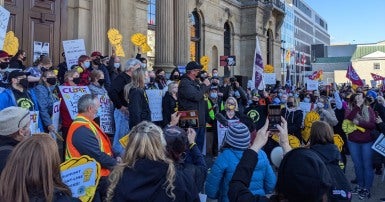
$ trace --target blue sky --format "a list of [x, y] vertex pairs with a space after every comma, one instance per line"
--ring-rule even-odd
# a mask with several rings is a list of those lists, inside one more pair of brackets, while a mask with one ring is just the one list
[[374, 43], [385, 40], [385, 0], [368, 0], [364, 1], [360, 0], [305, 0], [305, 2], [323, 18], [328, 23], [328, 31], [330, 35], [332, 44], [339, 43], [349, 43], [353, 44], [368, 43]]

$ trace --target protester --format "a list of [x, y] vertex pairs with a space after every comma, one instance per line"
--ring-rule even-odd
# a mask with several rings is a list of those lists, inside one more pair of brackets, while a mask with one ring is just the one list
[[57, 83], [56, 75], [51, 71], [50, 70], [43, 73], [40, 82], [34, 89], [36, 96], [39, 101], [38, 103], [39, 107], [39, 115], [41, 118], [44, 128], [44, 132], [54, 132], [58, 131], [59, 128], [55, 128], [52, 121], [53, 107], [53, 106], [55, 102], [59, 101], [59, 98], [55, 88]]
[[320, 116], [320, 120], [326, 122], [332, 127], [336, 126], [338, 123], [338, 121], [334, 111], [331, 107], [331, 105], [326, 96], [321, 96], [318, 100], [317, 104], [317, 108], [316, 110]]
[[0, 177], [0, 201], [50, 201], [54, 202], [73, 201], [81, 201], [72, 197], [71, 190], [62, 182], [60, 171], [60, 159], [56, 142], [47, 134], [35, 134], [35, 135], [17, 145], [13, 150], [7, 163]]
[[141, 65], [142, 68], [146, 69], [147, 67], [147, 59], [143, 57], [142, 58], [141, 47], [138, 47], [138, 52], [135, 58], [135, 59], [139, 60], [142, 64]]
[[58, 66], [58, 78], [60, 85], [64, 83], [64, 77], [65, 73], [69, 70], [68, 69], [66, 61], [65, 53], [63, 51], [62, 54], [61, 54], [64, 60], [65, 61], [61, 62]]
[[300, 140], [302, 140], [301, 129], [303, 119], [303, 115], [302, 111], [298, 106], [293, 96], [289, 96], [286, 101], [285, 94], [282, 95], [281, 103], [285, 103], [284, 104], [285, 107], [281, 110], [281, 115], [285, 118], [288, 123], [288, 133], [293, 135], [297, 137]]
[[27, 57], [26, 56], [26, 52], [23, 50], [18, 50], [16, 54], [10, 59], [9, 64], [10, 68], [14, 69], [25, 70], [26, 68], [23, 63], [24, 62], [25, 62]]
[[253, 132], [255, 130], [252, 122], [246, 115], [239, 113], [238, 109], [238, 105], [237, 101], [234, 97], [230, 97], [226, 100], [225, 105], [225, 109], [220, 112], [226, 120], [230, 120], [236, 122], [240, 122], [244, 124], [248, 127], [249, 131]]
[[172, 81], [178, 82], [180, 80], [181, 76], [181, 74], [178, 68], [174, 68], [171, 73], [169, 79], [168, 83], [169, 82], [173, 82]]
[[1, 173], [7, 161], [9, 155], [15, 146], [20, 142], [27, 138], [31, 135], [30, 126], [30, 118], [29, 111], [23, 108], [11, 106], [0, 111], [0, 173]]
[[30, 73], [30, 74], [27, 79], [28, 79], [29, 84], [29, 88], [32, 88], [36, 86], [39, 82], [41, 78], [43, 72], [50, 70], [52, 66], [52, 62], [50, 58], [49, 57], [45, 55], [41, 55], [38, 59], [35, 60], [32, 67], [27, 68], [25, 71]]
[[161, 68], [160, 68], [156, 70], [155, 75], [156, 76], [155, 79], [155, 84], [157, 88], [158, 89], [164, 91], [162, 92], [167, 92], [167, 81], [165, 75], [165, 71]]
[[112, 84], [112, 82], [121, 72], [120, 68], [121, 66], [121, 62], [119, 57], [115, 55], [114, 51], [112, 55], [113, 56], [111, 56], [107, 67], [111, 81]]
[[192, 201], [199, 201], [198, 193], [194, 185], [190, 180], [192, 176], [187, 176], [182, 172], [176, 168], [172, 160], [167, 157], [165, 146], [166, 146], [166, 141], [160, 128], [152, 123], [144, 121], [132, 128], [129, 134], [129, 140], [124, 153], [123, 162], [115, 167], [110, 176], [110, 185], [108, 189], [108, 194], [107, 201], [183, 201], [187, 202]]
[[206, 136], [206, 154], [213, 156], [217, 156], [218, 154], [218, 141], [217, 120], [215, 116], [217, 114], [223, 110], [225, 109], [223, 100], [218, 95], [218, 86], [215, 86], [211, 85], [210, 90], [208, 94], [207, 105], [207, 112], [206, 121], [207, 119], [206, 128], [207, 132]]
[[363, 128], [364, 131], [359, 130], [355, 130], [348, 135], [348, 140], [347, 142], [349, 149], [354, 165], [356, 177], [357, 177], [358, 185], [352, 192], [354, 194], [359, 194], [360, 199], [365, 199], [370, 198], [370, 189], [372, 186], [374, 176], [373, 167], [373, 151], [371, 147], [373, 143], [373, 139], [371, 135], [371, 131], [375, 128], [375, 114], [373, 110], [368, 106], [364, 105], [364, 101], [362, 93], [356, 93], [350, 97], [350, 101], [349, 106], [345, 113], [345, 119], [352, 121], [356, 125]]
[[[250, 133], [246, 125], [241, 123], [228, 123], [228, 128], [225, 135], [224, 140], [223, 150], [216, 159], [206, 180], [206, 193], [209, 198], [216, 199], [224, 202], [229, 201], [227, 194], [229, 190], [229, 184], [232, 177], [244, 151], [248, 149], [250, 142]], [[265, 152], [261, 150], [258, 153], [258, 163], [253, 172], [252, 179], [251, 177], [250, 191], [254, 194], [265, 196], [273, 191], [276, 183], [276, 177]]]
[[173, 114], [178, 111], [178, 100], [177, 96], [178, 90], [178, 84], [177, 82], [173, 82], [168, 85], [168, 90], [162, 100], [162, 107], [163, 123], [163, 127], [170, 123], [172, 114]]
[[[270, 104], [270, 100], [268, 99], [268, 95], [266, 91], [264, 91], [260, 94], [257, 89], [253, 89], [251, 93], [251, 104], [247, 107], [245, 111], [245, 115], [251, 119], [254, 125], [256, 130], [259, 130], [265, 123], [266, 119], [268, 115], [268, 105]], [[263, 96], [260, 95], [262, 94]]]
[[100, 102], [96, 95], [85, 94], [78, 101], [78, 114], [71, 125], [68, 132], [66, 150], [66, 160], [73, 158], [78, 158], [83, 155], [87, 155], [96, 160], [100, 164], [101, 168], [100, 173], [101, 177], [94, 197], [94, 201], [101, 201], [105, 200], [108, 183], [107, 178], [110, 173], [110, 171], [117, 163], [113, 156], [112, 147], [108, 137], [93, 120], [97, 113], [100, 106]]
[[107, 68], [107, 65], [104, 64], [103, 61], [108, 61], [107, 56], [105, 57], [103, 57], [101, 53], [97, 51], [96, 51], [91, 54], [91, 66], [89, 69], [90, 73], [91, 72], [94, 70], [100, 70], [103, 72], [104, 76], [104, 81], [105, 79], [104, 86], [107, 90], [108, 89], [110, 88], [111, 82], [109, 72]]
[[85, 55], [81, 55], [78, 59], [78, 63], [80, 74], [80, 81], [79, 86], [88, 86], [90, 82], [90, 75], [91, 71], [89, 69], [91, 66], [91, 59], [89, 56]]
[[202, 68], [202, 66], [196, 62], [192, 61], [186, 65], [186, 73], [181, 79], [178, 90], [178, 95], [179, 101], [178, 103], [180, 107], [180, 111], [195, 110], [198, 114], [199, 127], [195, 129], [197, 133], [197, 138], [196, 142], [198, 146], [201, 151], [203, 150], [204, 141], [205, 137], [205, 124], [206, 126], [205, 113], [206, 103], [204, 100], [204, 95], [209, 89], [210, 82], [206, 78], [202, 83], [198, 83], [196, 80], [199, 73]]

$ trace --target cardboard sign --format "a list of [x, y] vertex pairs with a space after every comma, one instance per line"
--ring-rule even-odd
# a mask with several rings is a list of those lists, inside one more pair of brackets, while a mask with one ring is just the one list
[[372, 149], [379, 153], [380, 154], [384, 156], [385, 156], [385, 137], [383, 133], [380, 134], [380, 135], [372, 146]]
[[77, 108], [78, 101], [80, 98], [82, 96], [86, 94], [92, 94], [87, 86], [59, 86], [59, 89], [62, 96], [66, 105], [70, 115], [73, 120], [77, 115], [78, 113], [78, 106]]
[[30, 125], [31, 134], [36, 134], [41, 132], [39, 128], [38, 122], [39, 118], [39, 111], [30, 111], [30, 116], [31, 120]]
[[307, 82], [307, 90], [309, 91], [318, 90], [319, 82], [315, 80], [310, 80], [310, 78]]
[[275, 85], [276, 83], [276, 74], [274, 73], [264, 73], [263, 76], [263, 80], [265, 84], [271, 85]]
[[4, 42], [7, 30], [9, 18], [10, 16], [10, 12], [4, 8], [5, 7], [0, 6], [0, 46], [2, 50], [3, 48]]
[[103, 131], [108, 134], [114, 134], [114, 124], [113, 120], [114, 112], [114, 107], [112, 102], [108, 96], [106, 95], [98, 95], [99, 100], [101, 105], [100, 108], [100, 115], [99, 113], [100, 121], [100, 126]]
[[158, 90], [157, 89], [153, 90], [146, 90], [146, 94], [148, 99], [150, 111], [151, 111], [151, 121], [161, 121], [163, 120], [162, 109], [162, 102], [163, 94], [162, 90]]
[[[227, 130], [228, 130], [228, 128], [224, 126], [217, 121], [217, 125], [218, 139], [218, 152], [223, 145], [224, 138]], [[229, 125], [239, 123], [241, 122], [238, 120], [228, 120]]]
[[60, 101], [58, 101], [53, 104], [53, 112], [51, 117], [52, 123], [56, 130], [60, 129], [59, 128], [60, 112]]
[[76, 65], [78, 64], [78, 60], [79, 56], [83, 55], [87, 55], [86, 54], [85, 44], [83, 39], [79, 39], [75, 40], [71, 40], [63, 41], [63, 48], [65, 53], [67, 66], [70, 71], [71, 66]]
[[194, 110], [189, 110], [191, 111], [178, 111], [178, 114], [180, 114], [179, 124], [178, 122], [179, 127], [184, 128], [198, 128], [199, 126], [199, 116], [198, 111]]
[[70, 189], [72, 193], [73, 197], [79, 198], [83, 202], [89, 202], [93, 199], [100, 177], [100, 168], [101, 170], [100, 164], [93, 159], [88, 156], [82, 156], [79, 158], [74, 158], [64, 162], [60, 165], [61, 175], [63, 183], [67, 185]]

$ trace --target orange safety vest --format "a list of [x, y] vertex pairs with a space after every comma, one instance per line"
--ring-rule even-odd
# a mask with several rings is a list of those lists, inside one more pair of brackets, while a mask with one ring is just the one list
[[[79, 152], [74, 146], [72, 142], [72, 138], [74, 133], [79, 127], [83, 126], [91, 130], [95, 136], [99, 143], [100, 149], [101, 151], [110, 156], [113, 156], [112, 152], [111, 143], [108, 137], [107, 136], [94, 121], [90, 120], [85, 117], [81, 115], [78, 115], [74, 120], [71, 125], [69, 129], [66, 141], [67, 141], [66, 148], [66, 160], [73, 158], [77, 158], [81, 156], [82, 156]], [[101, 170], [101, 176], [108, 176], [110, 172], [108, 169], [102, 167]]]

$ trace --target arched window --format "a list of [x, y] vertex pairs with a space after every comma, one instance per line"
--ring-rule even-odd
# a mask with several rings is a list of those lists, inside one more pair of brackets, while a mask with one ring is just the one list
[[191, 35], [190, 42], [190, 60], [193, 61], [198, 61], [199, 63], [200, 57], [200, 51], [201, 33], [200, 35], [201, 28], [201, 24], [200, 20], [199, 15], [195, 10], [190, 17], [190, 37]]
[[267, 32], [267, 52], [266, 50], [267, 55], [267, 59], [266, 64], [274, 65], [273, 64], [273, 60], [272, 62], [273, 54], [273, 33], [271, 29], [270, 28]]
[[[230, 26], [228, 22], [227, 21], [224, 25], [224, 55], [226, 56], [230, 56], [231, 54], [231, 30]], [[229, 67], [225, 67], [224, 70], [224, 75], [225, 77], [229, 77], [230, 75], [230, 71]]]

